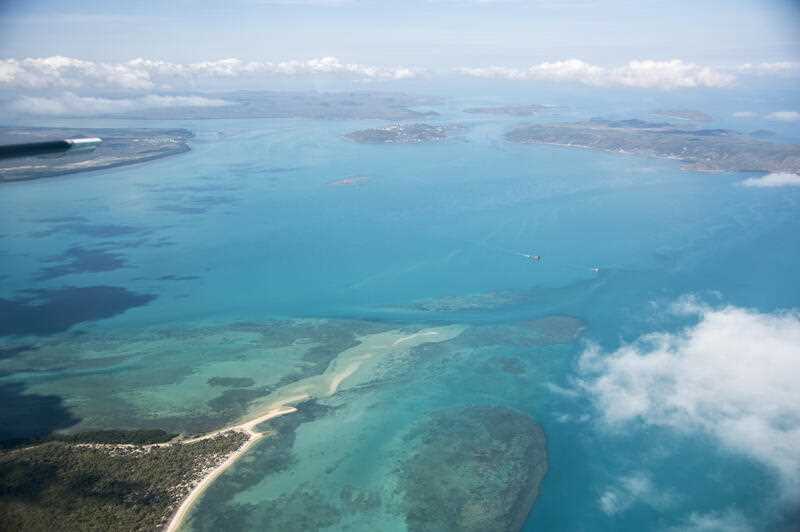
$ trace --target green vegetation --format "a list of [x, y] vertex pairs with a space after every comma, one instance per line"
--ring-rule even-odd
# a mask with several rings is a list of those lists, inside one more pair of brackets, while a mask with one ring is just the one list
[[124, 444], [129, 444], [142, 445], [168, 442], [178, 435], [174, 433], [169, 433], [163, 430], [155, 429], [145, 429], [143, 430], [101, 430], [85, 431], [72, 434], [56, 434], [50, 437], [51, 440], [72, 443]]
[[[247, 436], [239, 432], [230, 431], [208, 439], [188, 444], [178, 443], [150, 446], [79, 444], [57, 441], [0, 453], [0, 530], [154, 530], [165, 525], [169, 516], [203, 471], [218, 464], [246, 441]], [[98, 431], [99, 437], [114, 438], [129, 431]], [[156, 431], [135, 431], [147, 433]]]

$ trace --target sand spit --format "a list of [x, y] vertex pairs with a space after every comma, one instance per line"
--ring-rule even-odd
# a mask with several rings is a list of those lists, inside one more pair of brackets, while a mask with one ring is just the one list
[[257, 441], [265, 434], [255, 431], [254, 426], [276, 417], [297, 411], [295, 407], [285, 406], [276, 408], [258, 417], [239, 425], [218, 431], [189, 440], [186, 440], [182, 443], [193, 442], [213, 437], [224, 431], [232, 430], [241, 431], [248, 435], [248, 440], [238, 449], [229, 455], [225, 461], [207, 473], [185, 498], [171, 519], [166, 529], [167, 532], [177, 531], [194, 503], [215, 479], [231, 466]]
[[267, 434], [255, 430], [258, 425], [273, 418], [298, 411], [296, 405], [305, 401], [330, 397], [340, 390], [343, 382], [352, 376], [367, 363], [372, 363], [392, 353], [405, 352], [418, 345], [426, 343], [447, 341], [459, 335], [465, 329], [460, 326], [446, 326], [425, 329], [409, 335], [403, 331], [392, 331], [362, 336], [358, 345], [342, 352], [334, 359], [324, 373], [303, 379], [287, 385], [272, 393], [260, 404], [255, 405], [254, 410], [260, 413], [236, 425], [227, 427], [198, 437], [158, 445], [168, 445], [190, 443], [211, 438], [231, 430], [245, 433], [249, 438], [241, 447], [229, 455], [226, 460], [205, 474], [181, 503], [166, 528], [166, 532], [175, 532], [179, 530], [194, 504], [211, 484], [225, 471], [229, 468], [259, 440]]

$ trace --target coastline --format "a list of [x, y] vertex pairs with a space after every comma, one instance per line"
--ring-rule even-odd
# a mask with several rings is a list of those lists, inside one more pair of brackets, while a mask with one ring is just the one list
[[164, 530], [168, 532], [176, 532], [181, 526], [192, 507], [210, 485], [225, 471], [230, 467], [254, 445], [259, 440], [266, 434], [254, 430], [255, 426], [268, 420], [297, 411], [296, 407], [284, 405], [272, 409], [264, 414], [243, 423], [216, 431], [188, 440], [184, 440], [179, 444], [191, 443], [205, 439], [212, 438], [221, 433], [232, 430], [245, 433], [249, 438], [244, 444], [231, 454], [220, 464], [205, 474], [201, 480], [197, 483], [183, 500], [170, 519], [169, 523]]
[[[0, 178], [0, 184], [5, 183], [16, 183], [33, 181], [61, 176], [94, 171], [106, 170], [151, 162], [157, 160], [182, 154], [192, 150], [188, 145], [184, 144], [176, 148], [165, 152], [153, 154], [132, 160], [114, 161], [109, 162], [90, 167], [82, 167], [68, 168], [61, 170], [44, 171], [39, 175], [27, 177]], [[0, 172], [1, 177], [3, 172]]]
[[[460, 334], [464, 328], [457, 326], [441, 326], [422, 330], [409, 334], [396, 331], [375, 334], [360, 338], [360, 344], [340, 353], [323, 374], [305, 378], [288, 385], [272, 396], [273, 400], [263, 406], [260, 414], [234, 425], [189, 439], [177, 441], [173, 444], [191, 443], [212, 438], [224, 432], [235, 431], [245, 433], [249, 439], [221, 463], [206, 473], [183, 499], [164, 530], [168, 532], [178, 532], [193, 506], [211, 484], [249, 450], [255, 443], [267, 434], [254, 430], [256, 426], [270, 419], [299, 411], [294, 405], [309, 400], [333, 396], [339, 389], [343, 382], [354, 375], [363, 365], [381, 354], [387, 354], [399, 349], [405, 351], [421, 343], [446, 341]], [[172, 443], [156, 445], [172, 445]]]

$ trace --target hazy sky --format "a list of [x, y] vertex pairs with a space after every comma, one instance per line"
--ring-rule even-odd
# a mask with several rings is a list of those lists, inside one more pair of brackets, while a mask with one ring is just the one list
[[441, 69], [465, 66], [518, 66], [575, 58], [598, 64], [617, 64], [637, 59], [681, 59], [715, 66], [767, 61], [797, 61], [800, 57], [800, 5], [799, 1], [757, 0], [401, 0], [101, 0], [0, 0], [0, 58], [18, 58], [60, 55], [88, 60], [121, 62], [140, 57], [177, 62], [194, 62], [235, 57], [249, 61], [279, 61], [334, 56], [346, 62]]
[[[0, 111], [7, 113], [69, 115], [84, 113], [99, 114], [148, 108], [228, 105], [212, 93], [232, 89], [361, 89], [410, 90], [434, 86], [551, 87], [661, 92], [722, 91], [800, 86], [800, 0], [409, 0], [392, 2], [375, 0], [0, 0]], [[775, 121], [800, 122], [800, 113], [794, 104], [766, 110]]]

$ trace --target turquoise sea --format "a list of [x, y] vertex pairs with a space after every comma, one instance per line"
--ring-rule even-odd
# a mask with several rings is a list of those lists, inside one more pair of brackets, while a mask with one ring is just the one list
[[[63, 429], [156, 427], [195, 433], [222, 427], [263, 408], [294, 384], [350, 362], [357, 345], [375, 346], [330, 393], [318, 393], [295, 413], [267, 423], [271, 433], [211, 487], [189, 517], [187, 530], [438, 530], [418, 525], [466, 496], [457, 483], [477, 482], [482, 494], [519, 481], [529, 456], [496, 434], [486, 436], [498, 445], [479, 471], [452, 476], [452, 465], [474, 452], [457, 423], [474, 413], [489, 418], [511, 411], [527, 415], [545, 431], [547, 472], [524, 530], [664, 530], [684, 524], [689, 516], [734, 510], [750, 522], [774, 530], [788, 523], [777, 478], [767, 467], [723, 447], [711, 437], [640, 424], [609, 428], [582, 389], [578, 359], [591, 342], [607, 352], [653, 331], [676, 332], [694, 318], [668, 313], [669, 305], [690, 294], [710, 305], [731, 305], [767, 312], [800, 307], [800, 189], [739, 187], [750, 174], [686, 172], [678, 162], [555, 147], [509, 144], [501, 135], [515, 124], [539, 119], [466, 115], [459, 111], [479, 98], [442, 104], [438, 121], [464, 123], [467, 130], [444, 142], [424, 145], [360, 145], [343, 138], [346, 133], [383, 122], [276, 119], [190, 121], [51, 120], [42, 125], [185, 127], [195, 133], [189, 153], [141, 165], [1, 186], [0, 195], [0, 293], [8, 323], [2, 327], [0, 365], [4, 438], [24, 438]], [[597, 102], [581, 102], [542, 119], [570, 120], [599, 115], [634, 116], [654, 103], [614, 104], [610, 113]], [[720, 116], [729, 116], [743, 101], [705, 102]], [[394, 343], [400, 338], [436, 330], [435, 342]], [[796, 141], [797, 131], [781, 125], [779, 140]], [[542, 254], [539, 264], [521, 255]], [[491, 423], [469, 431], [493, 431]], [[358, 177], [352, 186], [335, 182]]]

